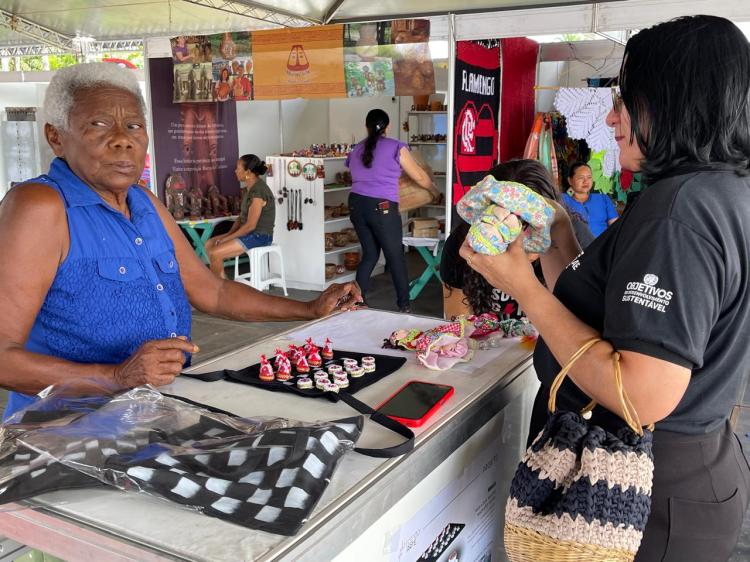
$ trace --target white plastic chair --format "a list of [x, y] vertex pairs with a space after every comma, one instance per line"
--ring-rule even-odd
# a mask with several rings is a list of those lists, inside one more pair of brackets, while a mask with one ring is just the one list
[[[234, 280], [240, 282], [244, 283], [260, 291], [263, 291], [272, 285], [281, 286], [285, 296], [288, 296], [285, 277], [282, 249], [280, 245], [272, 244], [272, 245], [253, 248], [247, 251], [249, 265], [250, 269], [248, 273], [239, 274], [239, 256], [235, 257]], [[270, 254], [277, 254], [279, 261], [279, 274], [270, 272]]]

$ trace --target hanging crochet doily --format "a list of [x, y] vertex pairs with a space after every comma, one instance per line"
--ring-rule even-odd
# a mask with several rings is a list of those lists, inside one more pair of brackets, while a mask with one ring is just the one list
[[605, 151], [603, 162], [603, 175], [610, 177], [621, 169], [619, 161], [619, 148], [615, 140], [613, 129], [608, 126], [605, 121], [607, 115], [612, 108], [611, 88], [561, 88], [557, 93], [554, 102], [555, 108], [566, 117], [566, 124], [569, 137], [573, 139], [582, 139], [586, 141], [591, 150], [596, 152]]

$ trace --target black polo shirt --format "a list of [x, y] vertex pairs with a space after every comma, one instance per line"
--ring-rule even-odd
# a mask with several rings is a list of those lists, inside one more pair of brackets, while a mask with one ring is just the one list
[[[657, 424], [659, 429], [699, 435], [719, 427], [728, 417], [742, 390], [750, 365], [750, 179], [718, 167], [683, 169], [680, 174], [662, 179], [647, 188], [625, 213], [568, 266], [559, 278], [554, 290], [555, 296], [581, 320], [596, 329], [619, 350], [633, 351], [665, 360], [692, 369], [691, 381], [683, 398], [670, 416]], [[535, 351], [534, 362], [539, 378], [547, 390], [560, 367], [541, 338]], [[579, 409], [589, 400], [568, 378], [558, 395], [559, 408]]]

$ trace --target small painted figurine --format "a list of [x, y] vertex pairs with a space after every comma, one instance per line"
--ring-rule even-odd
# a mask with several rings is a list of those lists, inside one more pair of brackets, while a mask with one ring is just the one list
[[260, 380], [268, 382], [273, 381], [275, 377], [273, 369], [271, 365], [267, 359], [265, 355], [261, 355], [261, 363], [259, 376]]
[[298, 373], [310, 373], [310, 367], [308, 363], [307, 359], [303, 353], [298, 358], [296, 362], [296, 369]]
[[275, 354], [274, 365], [275, 369], [278, 370], [280, 366], [280, 365], [284, 360], [288, 360], [287, 356], [281, 348], [277, 347], [275, 350]]
[[324, 347], [321, 353], [322, 358], [329, 360], [333, 358], [333, 352], [332, 343], [330, 339], [326, 338]]
[[287, 352], [287, 356], [291, 361], [292, 363], [296, 364], [300, 357], [306, 355], [303, 349], [296, 346], [292, 344], [289, 344], [289, 351]]
[[283, 360], [278, 366], [276, 375], [276, 379], [280, 381], [286, 381], [290, 380], [292, 376], [291, 371], [291, 365], [287, 357], [283, 355]]
[[308, 363], [312, 367], [320, 367], [322, 364], [322, 359], [317, 347], [313, 346], [307, 358]]

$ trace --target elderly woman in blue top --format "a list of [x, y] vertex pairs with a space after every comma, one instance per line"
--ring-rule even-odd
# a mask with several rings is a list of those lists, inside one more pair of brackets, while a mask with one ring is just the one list
[[45, 100], [45, 135], [56, 156], [48, 173], [11, 190], [0, 206], [0, 308], [4, 313], [0, 329], [0, 385], [11, 391], [5, 417], [34, 401], [33, 395], [51, 384], [69, 380], [73, 390], [88, 391], [87, 379], [111, 381], [119, 387], [168, 384], [180, 373], [187, 355], [198, 350], [190, 340], [191, 308], [240, 321], [310, 319], [333, 312], [341, 302], [359, 302], [359, 290], [352, 284], [333, 286], [312, 302], [301, 302], [264, 294], [244, 285], [216, 278], [199, 260], [165, 207], [149, 192], [135, 186], [142, 172], [148, 143], [143, 99], [134, 75], [115, 65], [97, 62], [59, 70], [50, 83]]

